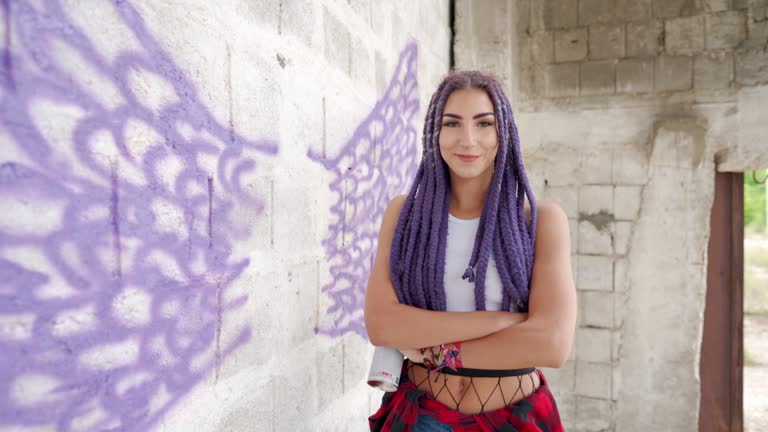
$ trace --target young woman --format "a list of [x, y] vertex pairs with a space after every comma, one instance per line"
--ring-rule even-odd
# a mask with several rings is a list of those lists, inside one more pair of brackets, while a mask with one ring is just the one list
[[384, 394], [380, 409], [368, 419], [372, 431], [563, 431], [558, 410], [540, 367], [561, 367], [571, 351], [576, 319], [576, 295], [571, 273], [569, 228], [566, 215], [556, 203], [535, 201], [524, 170], [518, 135], [509, 101], [495, 78], [476, 71], [453, 71], [444, 79], [432, 97], [425, 120], [422, 159], [409, 195], [395, 197], [384, 212], [376, 257], [368, 282], [364, 319], [372, 344], [397, 348], [406, 355], [398, 390]]

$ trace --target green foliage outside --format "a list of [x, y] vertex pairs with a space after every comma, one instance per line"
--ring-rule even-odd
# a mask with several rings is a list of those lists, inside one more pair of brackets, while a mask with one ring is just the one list
[[[755, 182], [751, 171], [744, 172], [744, 203], [745, 207], [744, 218], [744, 224], [751, 229], [760, 232], [764, 232], [766, 223], [766, 183], [760, 184]], [[758, 170], [756, 176], [758, 180], [762, 181], [768, 173], [766, 170]]]
[[[768, 315], [768, 234], [765, 230], [766, 224], [766, 183], [760, 184], [754, 181], [752, 172], [744, 172], [744, 212], [745, 234], [744, 266], [744, 310], [746, 314], [763, 315]], [[759, 170], [756, 176], [761, 182], [766, 175], [766, 170]]]

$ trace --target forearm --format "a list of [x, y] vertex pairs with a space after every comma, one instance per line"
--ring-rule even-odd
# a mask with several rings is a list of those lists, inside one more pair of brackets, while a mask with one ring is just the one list
[[499, 311], [443, 312], [426, 310], [402, 304], [397, 304], [390, 307], [384, 312], [380, 312], [374, 317], [365, 317], [370, 341], [377, 346], [385, 346], [397, 348], [420, 348], [458, 341], [482, 338], [526, 319], [527, 314], [522, 313]]
[[529, 320], [486, 336], [462, 342], [461, 349], [461, 357], [464, 367], [483, 369], [512, 369], [532, 367], [561, 367], [571, 352], [571, 339], [562, 335], [552, 326], [540, 321]]

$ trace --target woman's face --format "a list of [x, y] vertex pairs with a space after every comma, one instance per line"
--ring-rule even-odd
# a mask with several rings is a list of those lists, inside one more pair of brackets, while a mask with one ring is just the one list
[[452, 91], [447, 99], [442, 118], [442, 124], [439, 137], [439, 144], [441, 156], [451, 170], [453, 176], [466, 179], [492, 174], [494, 161], [498, 148], [498, 136], [493, 105], [489, 95], [482, 89], [469, 88]]

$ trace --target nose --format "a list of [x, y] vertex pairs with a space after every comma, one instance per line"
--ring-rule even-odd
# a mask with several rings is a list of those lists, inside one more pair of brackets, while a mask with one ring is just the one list
[[466, 127], [462, 129], [462, 133], [460, 139], [460, 145], [470, 146], [475, 145], [476, 142], [473, 127]]

